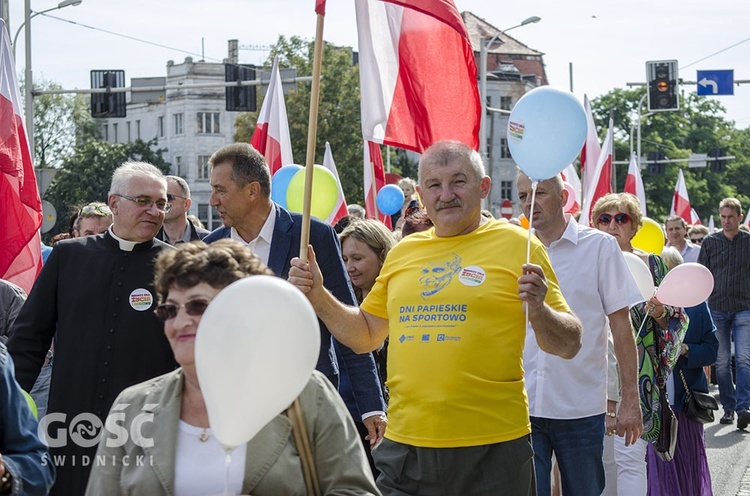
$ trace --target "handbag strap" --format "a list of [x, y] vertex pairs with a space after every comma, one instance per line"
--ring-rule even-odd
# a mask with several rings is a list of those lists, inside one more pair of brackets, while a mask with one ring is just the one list
[[682, 369], [679, 369], [679, 373], [685, 390], [686, 396], [686, 397], [689, 401], [690, 396], [692, 396], [692, 392], [690, 388], [688, 386], [684, 377], [684, 375]]
[[320, 496], [321, 494], [317, 473], [302, 409], [300, 403], [299, 398], [296, 398], [292, 404], [287, 410], [287, 414], [292, 424], [292, 430], [293, 438], [299, 454], [302, 467], [307, 496]]

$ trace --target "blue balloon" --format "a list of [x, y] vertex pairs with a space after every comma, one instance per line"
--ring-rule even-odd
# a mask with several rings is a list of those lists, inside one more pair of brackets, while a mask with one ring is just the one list
[[298, 171], [303, 169], [302, 165], [290, 164], [282, 167], [273, 175], [271, 189], [271, 199], [284, 208], [287, 208], [287, 202], [286, 202], [288, 186], [293, 177]]
[[379, 210], [386, 215], [391, 215], [397, 212], [402, 208], [404, 200], [404, 194], [400, 187], [390, 184], [382, 187], [378, 193], [376, 198], [376, 202]]
[[584, 144], [587, 133], [587, 118], [583, 106], [572, 93], [547, 86], [543, 86], [530, 91], [519, 100], [510, 114], [508, 124], [508, 143], [512, 157], [525, 174], [534, 180], [549, 179], [565, 169], [579, 154]]

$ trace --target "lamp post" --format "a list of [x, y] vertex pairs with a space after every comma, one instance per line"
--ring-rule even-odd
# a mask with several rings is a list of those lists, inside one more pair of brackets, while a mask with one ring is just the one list
[[24, 21], [19, 27], [13, 39], [13, 52], [15, 61], [16, 42], [22, 28], [26, 27], [25, 32], [25, 70], [24, 74], [25, 82], [25, 121], [30, 152], [33, 160], [34, 156], [34, 134], [33, 111], [33, 79], [31, 55], [31, 39], [30, 22], [32, 18], [44, 13], [64, 8], [70, 6], [76, 6], [81, 4], [83, 0], [64, 0], [55, 7], [38, 12], [32, 14], [30, 0], [25, 0], [25, 10]]
[[[480, 64], [479, 73], [480, 86], [479, 90], [482, 109], [482, 113], [480, 123], [480, 132], [479, 141], [481, 156], [487, 168], [490, 178], [492, 177], [492, 168], [493, 164], [488, 163], [487, 143], [487, 114], [488, 110], [487, 99], [487, 59], [489, 47], [493, 45], [500, 35], [499, 33], [490, 39], [484, 38], [480, 38]], [[524, 20], [519, 24], [501, 31], [501, 33], [505, 33], [510, 30], [530, 24], [539, 22], [541, 18], [537, 16], [533, 16]], [[488, 201], [490, 211], [492, 204], [492, 196], [490, 193]]]

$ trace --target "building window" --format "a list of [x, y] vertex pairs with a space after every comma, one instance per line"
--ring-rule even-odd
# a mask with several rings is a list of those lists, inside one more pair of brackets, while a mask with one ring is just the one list
[[176, 113], [178, 114], [174, 114], [174, 133], [175, 135], [179, 135], [184, 134], [184, 114], [182, 113]]
[[210, 225], [208, 216], [209, 208], [209, 204], [198, 204], [197, 214], [198, 218], [204, 225], [207, 229], [212, 230], [211, 223]]
[[220, 134], [220, 113], [216, 112], [197, 112], [197, 134]]
[[502, 180], [500, 183], [500, 188], [501, 198], [511, 200], [513, 192], [513, 181]]
[[209, 167], [208, 163], [210, 156], [208, 155], [200, 155], [197, 157], [198, 173], [198, 180], [204, 181], [208, 181], [210, 177], [209, 171]]
[[136, 120], [135, 122], [136, 132], [136, 140], [140, 140], [141, 138], [141, 122], [140, 120]]
[[118, 143], [118, 125], [117, 123], [113, 123], [113, 143]]
[[501, 96], [500, 99], [500, 109], [505, 110], [511, 110], [512, 108], [513, 100], [511, 96]]
[[501, 138], [500, 141], [500, 157], [503, 159], [510, 159], [512, 158], [508, 144], [508, 140], [505, 138]]
[[213, 226], [209, 229], [212, 230], [222, 226], [223, 223], [222, 223], [220, 215], [218, 211], [215, 207], [211, 207], [212, 218], [211, 221], [211, 226]]
[[103, 137], [104, 141], [109, 141], [109, 126], [106, 124], [104, 124], [103, 127]]
[[126, 124], [127, 138], [127, 142], [131, 142], [131, 122], [127, 120]]
[[163, 138], [164, 136], [164, 119], [163, 115], [158, 117], [157, 126], [157, 137], [159, 138]]
[[178, 177], [183, 177], [182, 170], [182, 157], [180, 156], [176, 156], [175, 159], [174, 169], [175, 175], [180, 176]]

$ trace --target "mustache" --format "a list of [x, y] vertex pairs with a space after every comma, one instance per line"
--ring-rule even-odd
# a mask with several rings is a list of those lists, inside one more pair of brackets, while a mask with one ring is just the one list
[[456, 197], [456, 199], [446, 202], [438, 201], [435, 207], [437, 211], [441, 210], [445, 208], [459, 207], [463, 207], [463, 203], [458, 199]]

